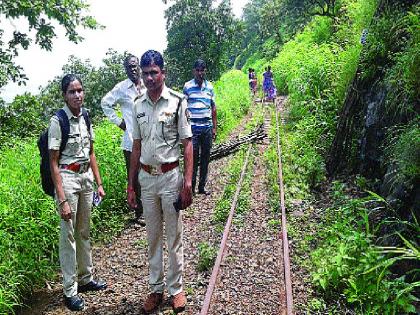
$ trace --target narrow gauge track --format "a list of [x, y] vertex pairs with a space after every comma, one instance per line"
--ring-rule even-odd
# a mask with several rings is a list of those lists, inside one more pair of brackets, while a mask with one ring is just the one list
[[[282, 258], [282, 262], [277, 281], [282, 284], [276, 295], [279, 296], [280, 301], [278, 306], [272, 314], [282, 314], [293, 315], [293, 303], [292, 288], [290, 274], [290, 264], [288, 242], [286, 224], [286, 215], [284, 201], [284, 190], [282, 174], [281, 153], [278, 112], [281, 107], [283, 99], [277, 99], [275, 105], [276, 128], [277, 134], [277, 150], [279, 163], [278, 174], [278, 181], [280, 189], [281, 223], [281, 232], [278, 238], [281, 240], [283, 250], [279, 249], [279, 254]], [[242, 169], [230, 210], [228, 219], [225, 226], [217, 257], [211, 275], [200, 314], [201, 315], [213, 314], [211, 307], [213, 299], [213, 294], [220, 282], [220, 275], [222, 268], [226, 268], [228, 264], [221, 264], [226, 255], [228, 240], [238, 200], [247, 168], [252, 145], [250, 143]], [[264, 125], [267, 129], [269, 122], [266, 117]], [[263, 305], [268, 301], [254, 301]], [[242, 314], [249, 314], [249, 312], [241, 312], [244, 310], [237, 310]], [[264, 107], [268, 105], [261, 104]], [[254, 314], [260, 314], [259, 311]], [[235, 301], [230, 302], [235, 304]], [[236, 288], [240, 290], [243, 288]]]

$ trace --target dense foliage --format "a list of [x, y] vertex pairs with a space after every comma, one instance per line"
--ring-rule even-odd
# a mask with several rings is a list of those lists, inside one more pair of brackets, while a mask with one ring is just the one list
[[[28, 21], [28, 30], [35, 30], [35, 43], [43, 49], [51, 50], [53, 38], [56, 37], [54, 22], [65, 28], [65, 36], [71, 41], [75, 43], [80, 43], [83, 39], [78, 33], [77, 28], [80, 27], [95, 29], [100, 26], [93, 17], [85, 14], [90, 6], [83, 0], [59, 0], [55, 1], [29, 0], [2, 0], [0, 3], [0, 16], [11, 21], [21, 17]], [[23, 71], [22, 67], [16, 64], [14, 60], [18, 55], [19, 48], [27, 49], [33, 40], [25, 31], [15, 30], [9, 38], [5, 38], [7, 34], [4, 29], [0, 28], [0, 87], [4, 86], [10, 79], [23, 85], [27, 78]]]
[[127, 78], [123, 65], [123, 61], [128, 52], [122, 54], [110, 49], [102, 61], [104, 65], [97, 68], [91, 65], [89, 60], [83, 61], [74, 56], [70, 56], [67, 64], [62, 67], [63, 75], [55, 77], [48, 85], [41, 89], [39, 96], [40, 101], [44, 109], [44, 113], [48, 117], [59, 108], [62, 106], [61, 78], [64, 74], [71, 73], [79, 75], [82, 79], [85, 91], [85, 98], [84, 103], [90, 114], [93, 120], [100, 119], [104, 116], [100, 103], [103, 96], [115, 86], [119, 82]]
[[[179, 89], [191, 76], [192, 63], [198, 56], [207, 60], [209, 76], [214, 82], [218, 115], [218, 141], [224, 141], [249, 109], [250, 101], [246, 72], [248, 67], [256, 69], [260, 83], [263, 69], [271, 64], [278, 92], [288, 96], [286, 124], [280, 127], [286, 200], [290, 208], [310, 198], [315, 189], [326, 188], [326, 156], [339, 156], [331, 144], [342, 132], [340, 121], [366, 117], [360, 97], [353, 103], [347, 101], [355, 94], [365, 93], [365, 102], [384, 100], [384, 109], [378, 117], [386, 128], [370, 135], [370, 141], [384, 140], [378, 147], [383, 154], [375, 161], [383, 173], [387, 170], [392, 176], [386, 178], [387, 190], [400, 189], [386, 201], [374, 193], [357, 198], [347, 194], [350, 189], [343, 183], [334, 181], [326, 199], [331, 205], [315, 210], [310, 206], [300, 218], [291, 218], [290, 235], [298, 251], [294, 263], [301, 264], [311, 272], [315, 298], [302, 307], [305, 311], [343, 314], [332, 303], [339, 301], [343, 308], [357, 314], [396, 314], [413, 311], [414, 291], [419, 285], [418, 263], [420, 259], [418, 241], [419, 230], [418, 209], [406, 207], [405, 200], [414, 204], [416, 195], [406, 193], [416, 189], [420, 172], [419, 151], [420, 145], [418, 100], [420, 95], [419, 48], [419, 6], [412, 0], [384, 1], [370, 0], [251, 0], [245, 7], [243, 19], [239, 21], [232, 17], [229, 1], [220, 1], [217, 6], [211, 0], [172, 0], [173, 5], [166, 11], [168, 35], [168, 48], [165, 52], [169, 85]], [[52, 201], [42, 193], [39, 182], [38, 155], [33, 137], [43, 129], [50, 116], [63, 103], [58, 76], [36, 96], [28, 94], [17, 97], [13, 103], [6, 106], [0, 101], [0, 143], [3, 147], [0, 167], [0, 312], [11, 312], [26, 291], [54, 274], [57, 264], [56, 236], [58, 219]], [[122, 228], [125, 205], [125, 168], [119, 146], [120, 130], [101, 119], [100, 99], [116, 83], [126, 77], [122, 67], [123, 55], [110, 51], [104, 60], [105, 66], [98, 69], [72, 56], [62, 72], [73, 72], [82, 76], [86, 91], [85, 103], [96, 123], [97, 142], [95, 146], [107, 196], [102, 205], [93, 212], [94, 238], [101, 239]], [[372, 158], [358, 149], [369, 142], [358, 136], [368, 129], [368, 123], [361, 119], [351, 124], [343, 166], [349, 171], [357, 171], [355, 159]], [[278, 211], [278, 199], [276, 133], [273, 116], [270, 137], [272, 143], [265, 154], [272, 210]], [[235, 184], [232, 180], [217, 204], [213, 218], [215, 222], [224, 222]], [[215, 252], [213, 244], [201, 243], [199, 249], [200, 269], [208, 269], [214, 261]], [[228, 167], [232, 179], [237, 178], [245, 155], [242, 151]], [[240, 207], [246, 210], [249, 200], [249, 177], [240, 198]], [[360, 189], [375, 189], [366, 178], [356, 177]], [[378, 247], [379, 242], [386, 245], [390, 240], [399, 247]], [[368, 34], [364, 46], [359, 42], [361, 33]], [[225, 72], [232, 65], [243, 69]], [[301, 225], [306, 227], [305, 233], [296, 229]], [[308, 259], [304, 259], [309, 250], [314, 250]], [[346, 104], [351, 104], [351, 111], [346, 111]], [[22, 142], [16, 138], [30, 138]], [[137, 245], [145, 246], [142, 239]], [[312, 214], [316, 222], [309, 221]], [[33, 246], [34, 241], [42, 246]]]
[[[39, 153], [34, 139], [30, 141], [15, 141], [14, 147], [10, 149], [3, 149], [0, 161], [0, 271], [0, 313], [11, 312], [11, 307], [19, 303], [22, 295], [29, 290], [43, 283], [43, 279], [55, 277], [57, 266], [59, 218], [54, 206], [53, 200], [43, 192], [40, 184], [39, 163]], [[93, 212], [93, 234], [97, 240], [99, 231], [103, 238], [112, 235], [112, 230], [123, 224], [121, 217], [124, 208], [125, 190], [125, 165], [122, 157], [116, 156], [115, 152], [119, 150], [120, 138], [115, 129], [105, 124], [95, 130], [97, 137], [96, 147], [97, 157], [104, 183], [104, 188], [109, 194], [99, 208], [95, 208]]]
[[232, 10], [229, 1], [224, 0], [215, 7], [212, 0], [173, 0], [174, 3], [167, 9], [165, 14], [167, 21], [167, 35], [168, 43], [167, 48], [164, 53], [167, 64], [167, 71], [168, 85], [181, 88], [185, 82], [191, 79], [193, 66], [196, 59], [200, 58], [205, 60], [207, 64], [207, 71], [208, 75], [211, 80], [217, 80], [221, 75], [225, 71], [229, 68], [229, 64], [234, 63], [230, 59], [230, 55], [234, 46], [235, 31], [238, 29], [237, 21], [232, 17]]

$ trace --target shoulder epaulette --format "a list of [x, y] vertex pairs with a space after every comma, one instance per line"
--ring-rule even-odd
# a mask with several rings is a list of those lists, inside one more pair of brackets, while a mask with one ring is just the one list
[[171, 89], [169, 89], [169, 93], [174, 96], [178, 98], [181, 102], [185, 97], [186, 96], [182, 93], [180, 93]]

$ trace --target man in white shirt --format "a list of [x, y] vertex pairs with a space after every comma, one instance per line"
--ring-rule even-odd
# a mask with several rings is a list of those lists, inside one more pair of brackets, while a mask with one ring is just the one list
[[[122, 139], [122, 147], [125, 159], [127, 174], [128, 179], [130, 161], [130, 157], [132, 150], [133, 141], [132, 132], [133, 125], [132, 120], [132, 109], [134, 102], [134, 100], [141, 96], [146, 90], [140, 78], [140, 70], [138, 58], [130, 54], [124, 59], [124, 65], [127, 76], [127, 79], [116, 84], [115, 87], [104, 96], [101, 102], [101, 106], [105, 114], [109, 119], [113, 123], [123, 130], [124, 132]], [[138, 198], [137, 202], [138, 206], [135, 210], [136, 220], [142, 225], [144, 225], [143, 210], [140, 198], [140, 189], [136, 187], [137, 196]], [[114, 107], [118, 104], [121, 106], [122, 118], [120, 118], [117, 114]]]

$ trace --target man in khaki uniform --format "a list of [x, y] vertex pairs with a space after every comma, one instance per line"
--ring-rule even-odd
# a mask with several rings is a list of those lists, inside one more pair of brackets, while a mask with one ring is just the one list
[[[187, 207], [192, 201], [192, 134], [187, 109], [187, 104], [182, 94], [176, 92], [166, 87], [164, 83], [165, 75], [163, 56], [158, 52], [150, 49], [141, 57], [140, 64], [143, 80], [148, 92], [135, 102], [133, 109], [133, 148], [131, 156], [129, 183], [127, 190], [128, 194], [128, 202], [131, 206], [135, 206], [135, 194], [134, 187], [136, 170], [139, 169], [138, 179], [140, 186], [148, 241], [149, 281], [151, 292], [144, 303], [143, 310], [146, 313], [154, 312], [163, 301], [164, 282], [163, 249], [163, 222], [165, 222], [169, 262], [166, 284], [168, 292], [172, 298], [171, 303], [175, 313], [185, 310], [186, 300], [183, 290], [182, 275], [183, 271], [182, 212], [175, 210], [175, 204], [179, 197], [181, 209]], [[184, 147], [184, 178], [179, 169], [180, 148], [179, 141]]]
[[50, 154], [50, 167], [55, 190], [55, 198], [61, 219], [60, 226], [59, 255], [63, 278], [63, 287], [65, 304], [71, 311], [78, 311], [84, 309], [84, 300], [76, 294], [81, 292], [103, 290], [107, 286], [105, 282], [93, 280], [92, 271], [92, 259], [90, 241], [90, 220], [93, 197], [94, 179], [98, 186], [98, 193], [101, 198], [105, 195], [93, 147], [94, 135], [92, 127], [88, 128], [82, 112], [82, 106], [84, 98], [84, 92], [81, 79], [73, 74], [67, 74], [62, 81], [62, 90], [65, 104], [63, 108], [66, 117], [69, 121], [69, 131], [67, 143], [61, 153], [62, 133], [57, 115], [51, 118], [48, 135], [48, 147]]

